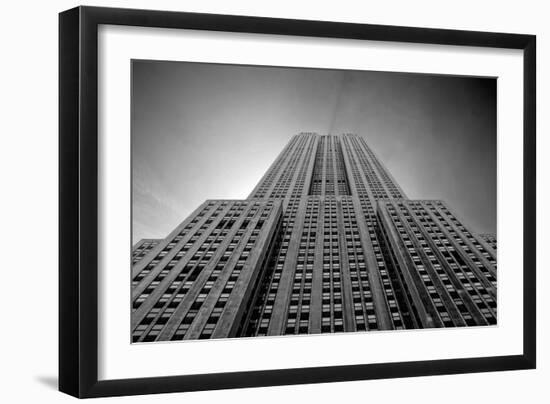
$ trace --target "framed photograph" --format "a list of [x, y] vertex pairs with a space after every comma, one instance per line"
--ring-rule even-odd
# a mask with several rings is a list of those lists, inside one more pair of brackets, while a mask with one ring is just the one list
[[535, 368], [535, 99], [536, 38], [528, 35], [142, 10], [79, 7], [59, 14], [60, 253], [59, 390], [79, 398], [463, 373]]

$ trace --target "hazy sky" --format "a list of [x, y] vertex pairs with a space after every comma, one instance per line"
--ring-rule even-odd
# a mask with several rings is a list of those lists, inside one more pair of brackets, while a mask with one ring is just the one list
[[164, 237], [206, 199], [245, 199], [293, 134], [305, 131], [325, 134], [356, 133], [363, 136], [411, 199], [444, 199], [472, 231], [496, 233], [496, 80], [459, 77], [376, 72], [261, 67], [175, 62], [134, 61], [132, 71], [133, 243], [145, 238]]

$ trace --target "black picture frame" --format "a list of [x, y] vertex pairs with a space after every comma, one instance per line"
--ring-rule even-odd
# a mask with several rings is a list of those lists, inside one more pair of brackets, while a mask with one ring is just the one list
[[[535, 154], [536, 140], [536, 37], [532, 35], [463, 31], [302, 20], [142, 10], [84, 7], [77, 7], [59, 14], [59, 232], [59, 391], [81, 398], [283, 385], [495, 371], [535, 368], [536, 364], [536, 167]], [[522, 355], [322, 367], [114, 380], [98, 381], [98, 163], [98, 28], [100, 24], [283, 35], [448, 45], [456, 45], [523, 50], [524, 69], [523, 110], [524, 171], [523, 208], [524, 227], [523, 308], [523, 351]]]

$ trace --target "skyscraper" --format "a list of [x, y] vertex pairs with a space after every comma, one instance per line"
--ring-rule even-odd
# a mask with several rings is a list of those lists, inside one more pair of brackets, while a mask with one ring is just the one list
[[486, 325], [496, 324], [496, 248], [467, 229], [442, 201], [410, 201], [362, 137], [352, 134], [338, 136], [301, 133], [291, 139], [245, 201], [207, 201], [169, 235], [144, 253], [144, 243], [135, 245], [132, 275], [132, 338], [133, 342], [248, 336], [329, 333], [333, 332]]

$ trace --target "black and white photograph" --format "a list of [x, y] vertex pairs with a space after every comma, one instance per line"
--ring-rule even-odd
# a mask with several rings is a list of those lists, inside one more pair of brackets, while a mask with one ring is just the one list
[[131, 239], [131, 328], [129, 338], [132, 343], [249, 337], [266, 337], [447, 328], [497, 326], [497, 78], [491, 77], [205, 63], [135, 59], [131, 61]]

